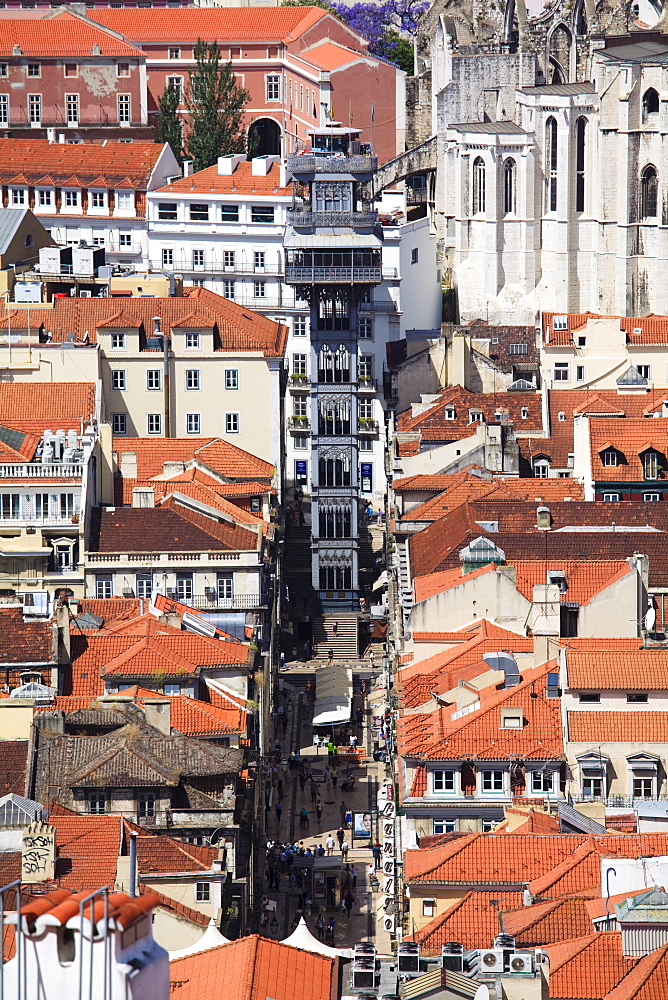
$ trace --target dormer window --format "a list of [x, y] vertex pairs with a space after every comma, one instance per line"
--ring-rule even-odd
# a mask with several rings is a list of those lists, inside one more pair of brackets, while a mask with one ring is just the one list
[[454, 407], [446, 407], [445, 412], [445, 420], [455, 420], [456, 416], [456, 411]]
[[542, 455], [534, 457], [532, 464], [534, 478], [548, 478], [550, 465], [547, 457]]
[[521, 418], [523, 419], [527, 419], [529, 415], [529, 412], [528, 407], [524, 406], [521, 409]]
[[500, 728], [507, 729], [522, 729], [524, 724], [524, 714], [522, 708], [518, 707], [502, 707], [500, 710]]
[[567, 579], [565, 573], [562, 571], [548, 571], [547, 578], [548, 585], [554, 586], [558, 586], [560, 593], [566, 593], [568, 589]]
[[618, 453], [616, 449], [612, 448], [608, 448], [602, 453], [603, 461], [603, 465], [606, 467], [615, 467], [619, 464], [618, 459]]
[[135, 207], [134, 200], [134, 192], [130, 190], [115, 190], [115, 202], [117, 211], [126, 213], [133, 212]]
[[651, 449], [644, 452], [642, 456], [644, 475], [646, 479], [657, 479], [660, 469], [658, 453]]
[[553, 315], [553, 328], [555, 331], [560, 330], [568, 330], [568, 315]]
[[565, 412], [563, 411], [559, 411], [558, 416], [558, 420], [561, 422], [565, 421], [566, 417]]
[[27, 203], [26, 189], [22, 188], [11, 188], [11, 203], [13, 207], [24, 207]]
[[483, 414], [481, 410], [469, 410], [469, 423], [478, 422], [483, 422]]

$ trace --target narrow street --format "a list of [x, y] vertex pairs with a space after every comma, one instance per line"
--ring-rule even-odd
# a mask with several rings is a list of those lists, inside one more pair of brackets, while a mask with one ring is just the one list
[[[264, 933], [282, 940], [290, 934], [303, 914], [310, 931], [318, 937], [317, 922], [321, 914], [325, 924], [335, 920], [334, 938], [326, 941], [336, 947], [353, 947], [358, 942], [372, 939], [381, 953], [390, 954], [390, 940], [383, 930], [382, 875], [378, 870], [379, 884], [374, 886], [367, 870], [374, 864], [372, 845], [380, 837], [376, 807], [377, 790], [386, 772], [385, 763], [373, 761], [372, 719], [384, 709], [385, 696], [380, 668], [372, 672], [367, 663], [352, 664], [355, 692], [351, 718], [362, 708], [362, 725], [350, 725], [364, 754], [342, 756], [336, 761], [329, 760], [326, 746], [315, 747], [311, 725], [312, 705], [305, 685], [315, 677], [317, 663], [289, 663], [280, 675], [280, 691], [274, 721], [274, 738], [280, 745], [281, 761], [270, 807], [266, 812], [267, 842], [277, 845], [268, 849], [263, 884]], [[371, 837], [365, 840], [354, 838], [354, 830], [345, 826], [346, 811], [371, 817]], [[345, 860], [336, 833], [342, 828], [349, 849]], [[326, 852], [324, 859], [300, 855], [299, 850], [317, 852], [320, 845]], [[286, 844], [298, 845], [290, 865], [283, 849]], [[349, 917], [342, 902], [349, 890], [354, 900]], [[278, 875], [280, 888], [270, 887], [269, 873], [272, 869]], [[297, 750], [303, 767], [285, 764]], [[365, 680], [369, 693], [364, 700], [360, 693], [361, 681]], [[278, 821], [276, 806], [281, 789], [283, 807]], [[353, 791], [345, 791], [346, 778], [355, 778]], [[330, 836], [336, 844], [328, 857], [327, 841]], [[317, 801], [323, 809], [318, 822]]]

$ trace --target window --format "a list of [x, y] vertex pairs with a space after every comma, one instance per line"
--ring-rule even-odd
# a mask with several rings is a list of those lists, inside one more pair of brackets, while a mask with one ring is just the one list
[[106, 793], [103, 791], [95, 791], [87, 793], [88, 809], [89, 813], [94, 814], [104, 814], [106, 810]]
[[479, 422], [483, 422], [484, 416], [481, 410], [469, 410], [469, 423]]
[[49, 189], [40, 189], [38, 192], [38, 203], [40, 207], [48, 207], [52, 206], [53, 202], [53, 192]]
[[155, 813], [155, 793], [149, 792], [140, 792], [137, 797], [138, 807], [138, 814], [140, 818], [145, 818], [154, 817]]
[[131, 249], [132, 245], [132, 233], [126, 232], [120, 232], [119, 235], [119, 249], [123, 248], [127, 249]]
[[177, 221], [177, 203], [172, 203], [158, 202], [158, 219], [165, 221]]
[[302, 434], [294, 434], [293, 437], [293, 446], [295, 450], [308, 450], [310, 446], [309, 441], [308, 435]]
[[579, 117], [576, 122], [576, 212], [583, 212], [585, 209], [585, 159], [587, 119], [583, 117]]
[[239, 433], [239, 413], [225, 413], [225, 429], [226, 433]]
[[[238, 205], [222, 204], [221, 207], [221, 220], [223, 223], [228, 222], [237, 222], [239, 219], [239, 209]], [[273, 221], [273, 218], [269, 221]]]
[[307, 328], [307, 318], [304, 316], [295, 316], [293, 320], [293, 335], [296, 336], [303, 337], [307, 336], [308, 331]]
[[658, 454], [654, 451], [646, 451], [642, 457], [645, 479], [656, 479], [658, 476], [659, 467], [658, 460]]
[[39, 63], [28, 63], [27, 68], [27, 76], [31, 78], [36, 78], [41, 77], [41, 67]]
[[554, 786], [555, 772], [552, 770], [543, 769], [545, 770], [531, 772], [531, 788], [532, 792], [538, 792], [551, 793], [555, 790]]
[[78, 64], [74, 63], [64, 63], [64, 77], [78, 77]]
[[179, 47], [168, 47], [168, 58], [171, 60], [177, 60], [181, 58], [181, 51]]
[[232, 573], [218, 573], [216, 582], [217, 590], [217, 596], [218, 600], [232, 600], [234, 596], [234, 579]]
[[42, 99], [41, 95], [28, 95], [29, 120], [31, 124], [40, 124], [42, 119]]
[[235, 265], [235, 251], [231, 250], [224, 250], [223, 253], [223, 266], [224, 270], [229, 271], [234, 269]]
[[641, 798], [650, 799], [654, 798], [654, 779], [651, 777], [634, 777], [632, 785], [634, 798]]
[[25, 189], [21, 188], [15, 188], [11, 189], [12, 201], [12, 206], [21, 206], [25, 205], [26, 201], [26, 196]]
[[569, 364], [566, 362], [555, 362], [553, 375], [553, 379], [555, 382], [560, 381], [569, 382]]
[[359, 339], [369, 340], [373, 339], [373, 327], [371, 318], [360, 318], [358, 321], [358, 333]]
[[226, 369], [224, 373], [224, 384], [226, 390], [237, 390], [239, 387], [239, 374], [237, 369]]
[[200, 337], [199, 333], [186, 333], [185, 338], [185, 349], [199, 349], [200, 345]]
[[200, 379], [200, 370], [196, 369], [189, 369], [185, 371], [185, 386], [186, 390], [191, 391], [199, 390], [201, 388]]
[[63, 518], [70, 518], [76, 513], [75, 504], [75, 497], [73, 493], [61, 493], [59, 496], [59, 500], [60, 516]]
[[600, 692], [581, 692], [579, 695], [579, 702], [586, 704], [596, 704], [600, 703]]
[[662, 500], [662, 494], [658, 493], [644, 493], [643, 496], [643, 501], [648, 502], [658, 502]]
[[436, 835], [456, 832], [456, 820], [433, 819], [433, 833]]
[[89, 194], [90, 204], [92, 208], [101, 209], [106, 209], [106, 192], [102, 191], [91, 191]]
[[130, 76], [130, 63], [120, 62], [117, 65], [117, 77], [122, 78]]
[[255, 298], [264, 298], [266, 293], [266, 282], [262, 281], [253, 281], [254, 295]]
[[266, 256], [264, 251], [256, 251], [253, 256], [254, 258], [254, 271], [264, 272], [265, 268], [265, 260]]
[[95, 579], [95, 595], [97, 599], [110, 599], [113, 595], [113, 584], [112, 577], [109, 573], [104, 575], [97, 575]]
[[194, 203], [190, 205], [189, 211], [191, 220], [196, 221], [209, 221], [209, 205], [204, 203]]
[[79, 125], [79, 94], [65, 94], [66, 116], [67, 125]]
[[649, 380], [651, 377], [651, 366], [647, 364], [637, 364], [635, 367], [642, 378]]
[[205, 251], [202, 249], [193, 249], [192, 254], [192, 264], [194, 269], [200, 269], [204, 268], [205, 262]]
[[118, 390], [122, 391], [126, 389], [126, 370], [111, 370], [111, 386], [112, 390]]
[[193, 597], [193, 580], [192, 573], [178, 573], [176, 577], [176, 595], [178, 600], [187, 601], [191, 601]]
[[292, 374], [294, 375], [307, 376], [307, 355], [302, 353], [292, 354]]
[[649, 88], [643, 96], [642, 103], [642, 123], [649, 123], [654, 121], [651, 117], [659, 114], [659, 95], [655, 89]]
[[603, 465], [606, 467], [616, 467], [618, 464], [618, 452], [614, 449], [609, 449], [603, 452]]
[[174, 252], [173, 248], [162, 248], [162, 266], [172, 266], [174, 262]]
[[251, 206], [251, 221], [254, 223], [274, 223], [274, 208], [271, 206]]
[[528, 355], [528, 344], [510, 344], [510, 355]]
[[455, 791], [455, 774], [454, 770], [436, 770], [432, 772], [433, 776], [433, 791], [442, 793]]
[[280, 75], [272, 75], [266, 77], [266, 98], [267, 102], [276, 101], [280, 101], [280, 93], [281, 89], [280, 84]]
[[170, 76], [167, 80], [167, 86], [172, 88], [175, 91], [178, 104], [181, 104], [183, 99], [183, 81], [182, 77]]
[[602, 494], [602, 500], [605, 502], [618, 502], [620, 499], [620, 493], [613, 493], [609, 492]]
[[534, 478], [549, 478], [549, 462], [545, 456], [537, 456], [532, 462]]
[[305, 397], [297, 397], [293, 399], [293, 415], [297, 417], [306, 417], [308, 414], [310, 406], [309, 400]]
[[418, 263], [419, 259], [419, 249], [414, 247], [411, 251], [411, 264], [413, 264]]
[[473, 164], [473, 192], [472, 211], [474, 215], [485, 212], [485, 166], [482, 157], [476, 157]]
[[9, 125], [9, 97], [6, 95], [0, 95], [0, 125]]
[[8, 64], [6, 63], [0, 63], [0, 78], [7, 78], [8, 76]]
[[500, 792], [504, 791], [504, 772], [499, 770], [482, 770], [482, 789], [483, 793]]
[[186, 413], [186, 434], [200, 434], [201, 430], [201, 417], [199, 413]]
[[648, 702], [648, 696], [647, 692], [629, 692], [627, 695], [627, 703], [632, 704], [644, 704]]
[[516, 211], [516, 164], [514, 159], [511, 157], [504, 162], [504, 173], [503, 177], [504, 189], [504, 214], [514, 214]]
[[435, 899], [431, 898], [432, 899], [423, 899], [422, 904], [422, 913], [423, 917], [433, 918], [436, 914], [436, 903]]
[[456, 419], [456, 410], [453, 406], [449, 406], [445, 408], [445, 420], [452, 421]]
[[110, 345], [112, 350], [124, 350], [126, 345], [126, 341], [125, 334], [119, 333], [112, 333], [110, 340], [111, 341]]
[[603, 780], [601, 776], [587, 775], [583, 777], [582, 784], [582, 793], [584, 798], [601, 798], [603, 790]]
[[196, 902], [209, 902], [211, 898], [211, 887], [209, 882], [196, 882]]
[[558, 157], [557, 134], [557, 125], [555, 117], [548, 117], [546, 124], [545, 147], [545, 169], [547, 188], [546, 211], [557, 211], [557, 179]]
[[151, 573], [138, 573], [136, 576], [136, 584], [135, 588], [137, 598], [150, 598], [153, 590], [153, 579]]
[[0, 517], [3, 519], [17, 519], [20, 515], [20, 498], [19, 494], [2, 493], [0, 496]]
[[115, 190], [115, 200], [116, 210], [120, 212], [134, 212], [135, 207], [134, 192], [130, 190]]
[[524, 419], [528, 419], [529, 413], [529, 412], [527, 407], [522, 407], [521, 410], [521, 418]]
[[162, 415], [159, 413], [149, 413], [147, 416], [147, 433], [150, 435], [154, 435], [161, 434], [162, 430]]
[[162, 389], [162, 373], [161, 369], [147, 369], [146, 374], [146, 380], [147, 390], [154, 391]]
[[585, 365], [576, 365], [576, 381], [581, 382], [585, 380]]
[[113, 434], [120, 435], [118, 434], [125, 435], [127, 432], [127, 416], [123, 413], [114, 413], [112, 416], [112, 430]]
[[657, 200], [658, 184], [657, 171], [653, 165], [646, 165], [641, 174], [641, 191], [640, 193], [641, 219], [657, 218]]
[[80, 192], [77, 190], [65, 190], [64, 194], [65, 206], [69, 208], [78, 208], [79, 206]]

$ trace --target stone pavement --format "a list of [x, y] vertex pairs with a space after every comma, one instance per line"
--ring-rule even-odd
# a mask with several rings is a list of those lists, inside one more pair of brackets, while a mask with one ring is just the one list
[[[372, 677], [367, 664], [360, 664], [355, 671], [355, 694], [352, 717], [363, 703], [360, 693], [360, 681], [364, 677], [371, 689], [366, 701], [362, 726], [350, 726], [369, 753], [356, 762], [340, 761], [337, 787], [327, 786], [324, 774], [328, 761], [327, 750], [313, 746], [313, 731], [310, 725], [312, 709], [304, 691], [305, 681], [311, 665], [299, 664], [281, 674], [281, 686], [290, 692], [292, 704], [286, 704], [287, 724], [284, 734], [282, 719], [277, 716], [275, 733], [281, 744], [284, 759], [297, 748], [305, 764], [311, 766], [322, 805], [322, 816], [319, 824], [308, 780], [302, 792], [297, 770], [283, 769], [283, 810], [279, 823], [273, 806], [268, 815], [268, 838], [282, 843], [303, 840], [305, 847], [324, 845], [330, 832], [336, 841], [334, 855], [341, 860], [336, 832], [342, 824], [345, 806], [355, 812], [371, 812], [373, 819], [371, 842], [382, 839], [377, 828], [376, 795], [380, 781], [385, 777], [385, 763], [372, 761], [373, 742], [371, 728], [372, 716], [385, 699], [380, 676]], [[312, 933], [316, 935], [315, 922], [320, 911], [327, 923], [332, 916], [336, 924], [334, 942], [335, 947], [353, 947], [358, 941], [373, 940], [380, 954], [391, 954], [390, 940], [383, 927], [382, 874], [378, 872], [379, 886], [374, 889], [367, 876], [367, 867], [374, 862], [370, 843], [352, 839], [352, 830], [346, 830], [346, 838], [350, 846], [347, 862], [357, 870], [356, 887], [351, 889], [355, 902], [350, 917], [340, 907], [314, 905], [306, 920]], [[291, 932], [298, 907], [300, 866], [297, 858], [293, 865], [298, 879], [291, 884], [287, 873], [282, 875], [279, 891], [270, 890], [265, 877], [263, 889], [265, 897], [276, 902], [276, 916], [263, 932], [279, 939], [287, 937]], [[340, 788], [348, 773], [355, 776], [355, 788], [347, 793]], [[304, 806], [308, 811], [308, 829], [300, 830], [299, 813]], [[342, 872], [342, 888], [346, 882], [345, 863]]]

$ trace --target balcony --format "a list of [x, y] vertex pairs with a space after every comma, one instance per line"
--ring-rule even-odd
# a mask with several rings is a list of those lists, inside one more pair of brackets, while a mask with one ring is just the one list
[[237, 594], [227, 597], [218, 595], [214, 589], [204, 595], [195, 595], [189, 598], [180, 596], [175, 591], [167, 590], [167, 597], [176, 600], [185, 605], [199, 611], [240, 610], [261, 609], [267, 607], [267, 598], [259, 594]]
[[359, 304], [358, 308], [361, 313], [392, 313], [397, 312], [397, 307], [394, 301], [390, 299], [386, 300], [380, 300], [369, 302], [363, 302]]
[[290, 374], [288, 377], [288, 389], [293, 393], [308, 393], [311, 387], [311, 383], [308, 375]]
[[344, 212], [315, 212], [294, 208], [287, 210], [287, 223], [295, 227], [316, 228], [346, 228], [371, 227], [378, 223], [378, 211]]
[[358, 434], [362, 436], [368, 436], [377, 435], [379, 431], [378, 421], [370, 418], [358, 418]]
[[288, 419], [288, 430], [293, 433], [300, 433], [298, 432], [306, 433], [310, 432], [310, 418], [307, 416], [290, 416]]
[[83, 475], [83, 464], [43, 464], [37, 463], [0, 463], [0, 479], [66, 479], [81, 480]]
[[377, 380], [369, 376], [359, 376], [357, 384], [358, 386], [358, 391], [363, 392], [375, 393], [377, 390]]
[[287, 167], [288, 173], [298, 176], [303, 174], [324, 173], [369, 174], [376, 172], [378, 166], [378, 158], [370, 154], [339, 155], [319, 155], [314, 152], [287, 156]]
[[377, 267], [298, 267], [287, 265], [285, 273], [285, 279], [287, 283], [298, 284], [316, 283], [320, 284], [363, 283], [379, 283], [383, 276], [383, 268]]
[[[264, 277], [273, 277], [283, 278], [284, 269], [282, 264], [267, 265], [262, 268], [255, 267], [252, 263], [244, 262], [227, 265], [215, 260], [208, 260], [203, 264], [194, 264], [190, 258], [186, 261], [185, 257], [175, 256], [173, 262], [169, 267], [173, 270], [190, 274], [208, 274], [230, 279], [237, 275], [248, 276], [255, 276], [259, 281]], [[158, 258], [151, 259], [151, 267], [157, 271], [165, 270], [165, 266]]]

